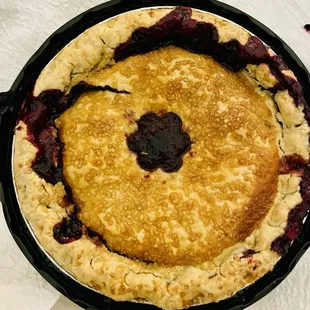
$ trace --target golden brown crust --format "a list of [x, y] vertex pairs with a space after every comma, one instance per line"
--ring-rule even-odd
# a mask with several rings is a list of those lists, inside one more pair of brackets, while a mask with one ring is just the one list
[[[67, 182], [73, 190], [73, 195], [81, 210], [79, 216], [86, 226], [103, 235], [110, 249], [135, 258], [173, 266], [195, 264], [214, 259], [226, 248], [244, 240], [264, 218], [275, 196], [278, 167], [277, 129], [273, 124], [272, 115], [265, 102], [265, 97], [255, 92], [255, 86], [247, 82], [244, 76], [233, 74], [209, 57], [197, 55], [172, 46], [148, 54], [132, 57], [118, 63], [111, 68], [88, 76], [85, 81], [92, 85], [109, 84], [118, 89], [131, 89], [131, 94], [121, 95], [99, 92], [86, 94], [71, 108], [64, 112], [57, 121], [61, 139], [64, 144], [64, 174]], [[126, 111], [137, 120], [144, 114], [150, 111], [157, 113], [174, 112], [180, 116], [186, 129], [194, 143], [190, 152], [184, 156], [182, 169], [175, 174], [168, 174], [158, 170], [150, 174], [138, 167], [134, 153], [130, 153], [124, 138], [137, 129], [137, 125], [126, 118]]]
[[[201, 263], [196, 262], [191, 266], [164, 266], [133, 260], [111, 252], [104, 246], [97, 246], [84, 234], [81, 239], [66, 245], [60, 245], [53, 237], [53, 226], [66, 216], [66, 210], [62, 206], [62, 198], [65, 193], [61, 182], [53, 186], [40, 179], [30, 166], [37, 150], [27, 139], [27, 126], [20, 121], [21, 130], [17, 130], [15, 135], [14, 164], [14, 174], [18, 196], [23, 213], [33, 228], [39, 242], [58, 263], [80, 281], [116, 300], [137, 300], [141, 302], [149, 302], [166, 309], [184, 308], [194, 304], [207, 303], [220, 300], [233, 295], [239, 290], [256, 280], [272, 269], [279, 258], [278, 254], [270, 250], [270, 243], [284, 232], [289, 211], [301, 201], [299, 190], [300, 177], [292, 174], [279, 175], [277, 183], [274, 182], [274, 172], [270, 168], [270, 175], [264, 174], [269, 166], [278, 162], [275, 154], [279, 152], [280, 156], [296, 153], [308, 159], [309, 147], [308, 139], [309, 129], [302, 112], [302, 107], [296, 107], [287, 91], [278, 92], [275, 97], [279, 112], [269, 94], [256, 88], [257, 96], [249, 91], [258, 85], [246, 72], [241, 72], [238, 77], [232, 75], [231, 79], [244, 83], [251, 83], [247, 90], [258, 102], [259, 112], [249, 114], [260, 124], [257, 117], [260, 113], [273, 129], [266, 131], [261, 124], [255, 135], [253, 129], [246, 133], [233, 122], [228, 123], [227, 131], [234, 130], [237, 134], [229, 138], [230, 142], [240, 139], [245, 139], [253, 149], [266, 159], [261, 165], [254, 161], [259, 168], [256, 172], [255, 181], [243, 195], [254, 194], [248, 203], [249, 213], [240, 213], [240, 216], [258, 216], [253, 221], [260, 224], [252, 231], [252, 222], [238, 233], [239, 238], [214, 252], [207, 260]], [[172, 9], [153, 10], [133, 11], [89, 29], [59, 53], [55, 58], [42, 72], [36, 84], [35, 96], [45, 89], [55, 88], [67, 91], [75, 83], [85, 78], [89, 70], [100, 71], [108, 64], [113, 65], [113, 49], [119, 44], [127, 40], [133, 30], [141, 26], [150, 26]], [[222, 42], [237, 38], [241, 43], [245, 43], [249, 34], [239, 27], [209, 14], [194, 11], [193, 18], [208, 20], [216, 25]], [[108, 70], [103, 70], [98, 82], [130, 91], [137, 89], [142, 92], [133, 75], [104, 77], [105, 72], [117, 74], [117, 65]], [[103, 100], [106, 104], [121, 103], [129, 103], [127, 97], [106, 92], [83, 96], [74, 108], [88, 104], [93, 105], [95, 100]], [[274, 85], [274, 78], [263, 65], [247, 68], [262, 86]], [[157, 92], [177, 103], [179, 99], [173, 91], [169, 94], [169, 87], [163, 87], [159, 90], [150, 86], [151, 92]], [[130, 110], [124, 118], [120, 118], [132, 131], [136, 127], [132, 120], [132, 114]], [[184, 113], [184, 126], [192, 126], [196, 122]], [[220, 115], [226, 115], [222, 120], [229, 119], [224, 106], [216, 105]], [[161, 105], [156, 101], [147, 98], [144, 105], [151, 104], [159, 109]], [[63, 116], [59, 121], [59, 126], [64, 126], [63, 138], [68, 131]], [[252, 257], [243, 257], [245, 251], [250, 249], [256, 252]], [[225, 158], [224, 150], [219, 144], [217, 156]], [[144, 106], [136, 106], [136, 117], [142, 114]], [[79, 117], [70, 110], [66, 111], [67, 117]], [[276, 184], [277, 188], [275, 198], [272, 198], [275, 190], [267, 184]], [[254, 212], [254, 206], [261, 202], [260, 212]], [[171, 201], [177, 205], [178, 197], [171, 195]], [[200, 97], [195, 94], [189, 95], [188, 100]], [[154, 175], [159, 179], [163, 177], [158, 170]], [[139, 96], [130, 95], [135, 103]], [[142, 172], [138, 168], [134, 173], [141, 176]], [[250, 165], [247, 157], [242, 165]], [[68, 159], [69, 164], [72, 157], [68, 149]], [[247, 183], [251, 184], [251, 177], [247, 176]], [[155, 56], [166, 51], [153, 52]], [[249, 136], [254, 139], [251, 144], [248, 140]], [[127, 160], [135, 161], [129, 154]], [[195, 177], [188, 172], [185, 177]], [[94, 125], [94, 130], [102, 131]], [[135, 58], [141, 60], [145, 55]], [[261, 190], [267, 188], [270, 193]], [[197, 55], [189, 57], [203, 57]], [[269, 209], [271, 199], [273, 203]], [[89, 175], [90, 180], [94, 177]]]

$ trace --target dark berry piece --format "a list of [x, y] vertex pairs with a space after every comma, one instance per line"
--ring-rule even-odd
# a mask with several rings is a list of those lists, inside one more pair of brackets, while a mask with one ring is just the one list
[[71, 216], [73, 217], [65, 218], [60, 222], [55, 225], [53, 229], [53, 235], [56, 241], [60, 243], [61, 244], [65, 244], [70, 243], [81, 238], [82, 234], [82, 223], [75, 217], [77, 216]]

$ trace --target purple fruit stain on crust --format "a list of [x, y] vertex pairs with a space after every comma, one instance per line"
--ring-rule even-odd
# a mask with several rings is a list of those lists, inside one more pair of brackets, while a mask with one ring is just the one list
[[24, 102], [18, 117], [18, 121], [21, 120], [27, 125], [28, 133], [28, 139], [38, 150], [32, 165], [33, 170], [48, 183], [55, 184], [60, 181], [63, 181], [62, 174], [62, 150], [63, 146], [58, 137], [57, 130], [55, 126], [54, 121], [60, 114], [73, 105], [82, 94], [88, 91], [104, 91], [108, 90], [118, 93], [128, 93], [124, 91], [119, 91], [108, 86], [94, 86], [90, 85], [85, 82], [81, 82], [71, 88], [70, 94], [65, 95], [61, 90], [49, 90], [43, 91], [37, 98], [29, 94]]
[[174, 113], [170, 112], [159, 116], [154, 113], [143, 114], [137, 123], [138, 125], [138, 130], [127, 137], [127, 144], [129, 149], [133, 152], [137, 154], [137, 162], [141, 168], [147, 171], [153, 171], [160, 167], [165, 172], [169, 173], [178, 171], [181, 167], [183, 162], [182, 157], [185, 153], [189, 151], [191, 147], [191, 141], [189, 135], [182, 131], [182, 122], [179, 116]]
[[259, 64], [264, 63], [268, 65], [272, 73], [280, 83], [273, 90], [288, 89], [289, 93], [295, 100], [295, 104], [304, 104], [304, 99], [301, 85], [294, 79], [283, 74], [282, 71], [289, 68], [280, 56], [270, 56], [267, 47], [256, 36], [251, 36], [246, 44], [242, 45], [238, 40], [233, 40], [223, 43], [219, 43], [219, 35], [217, 29], [213, 24], [199, 21], [192, 19], [192, 8], [178, 7], [149, 28], [141, 27], [135, 30], [127, 41], [121, 44], [115, 49], [114, 58], [117, 62], [130, 56], [142, 54], [170, 45], [174, 45], [185, 49], [195, 53], [204, 54], [211, 56], [218, 62], [235, 72], [245, 68], [249, 64]]
[[295, 207], [289, 212], [287, 226], [286, 226], [284, 234], [273, 241], [271, 247], [272, 249], [282, 255], [286, 254], [293, 240], [297, 238], [302, 229], [303, 225], [303, 220], [309, 212], [310, 206], [310, 165], [305, 162], [299, 155], [291, 155], [287, 161], [286, 167], [291, 167], [291, 170], [285, 169], [284, 173], [288, 173], [297, 172], [302, 174], [300, 186], [300, 191], [302, 199], [302, 202]]
[[107, 247], [105, 240], [102, 237], [102, 236], [93, 230], [89, 228], [86, 228], [87, 234], [87, 235], [91, 240], [93, 243], [99, 246], [100, 245], [105, 245]]
[[282, 174], [294, 173], [298, 173], [302, 174], [305, 168], [307, 162], [303, 159], [301, 155], [295, 154], [291, 154], [293, 155], [288, 155], [281, 158], [279, 164], [279, 172], [280, 176]]
[[310, 24], [306, 24], [304, 27], [304, 29], [308, 32], [310, 32]]

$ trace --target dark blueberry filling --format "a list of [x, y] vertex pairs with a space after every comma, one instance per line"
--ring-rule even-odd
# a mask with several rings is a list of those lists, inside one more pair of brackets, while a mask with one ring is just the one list
[[53, 184], [63, 180], [62, 175], [62, 145], [61, 143], [55, 134], [56, 129], [54, 121], [60, 114], [73, 105], [82, 94], [88, 91], [98, 90], [103, 91], [107, 90], [119, 93], [127, 93], [123, 91], [119, 91], [108, 86], [93, 86], [83, 82], [81, 82], [71, 88], [70, 93], [66, 95], [59, 90], [48, 90], [44, 91], [37, 97], [29, 95], [24, 102], [17, 121], [21, 120], [27, 125], [28, 131], [28, 139], [37, 147], [38, 151], [32, 165], [34, 171], [47, 182]]
[[[115, 50], [114, 59], [118, 61], [134, 55], [143, 54], [171, 44], [181, 47], [195, 53], [205, 54], [211, 56], [218, 62], [235, 72], [244, 68], [249, 64], [255, 64], [266, 63], [279, 82], [275, 87], [269, 90], [275, 92], [282, 89], [287, 89], [297, 105], [304, 104], [304, 113], [309, 124], [310, 122], [310, 108], [305, 103], [301, 86], [298, 81], [283, 74], [282, 71], [289, 68], [280, 56], [270, 56], [266, 46], [255, 36], [250, 37], [247, 43], [243, 45], [235, 39], [225, 43], [219, 43], [219, 35], [215, 26], [209, 23], [201, 22], [192, 19], [192, 9], [184, 7], [178, 7], [149, 28], [142, 27], [134, 31], [128, 41], [119, 45]], [[54, 121], [61, 113], [74, 104], [77, 99], [83, 92], [93, 90], [108, 90], [120, 92], [109, 87], [97, 87], [81, 82], [72, 88], [68, 96], [58, 90], [49, 90], [42, 92], [37, 98], [30, 95], [26, 98], [18, 118], [27, 124], [28, 130], [28, 138], [38, 149], [37, 155], [33, 163], [33, 168], [37, 174], [48, 182], [54, 184], [61, 181], [65, 184], [68, 200], [73, 202], [70, 188], [66, 184], [62, 176], [62, 143], [52, 134], [55, 130]], [[160, 168], [167, 172], [177, 171], [182, 166], [182, 155], [190, 149], [191, 143], [187, 134], [181, 131], [181, 121], [171, 122], [173, 129], [168, 131], [168, 125], [160, 125], [163, 117], [159, 117], [151, 113], [146, 118], [148, 125], [144, 127], [143, 122], [139, 125], [138, 131], [127, 138], [128, 147], [138, 155], [137, 160], [141, 168], [150, 171]], [[301, 193], [303, 201], [290, 212], [286, 229], [284, 235], [276, 239], [272, 244], [272, 249], [282, 254], [286, 252], [292, 242], [297, 236], [301, 229], [303, 219], [307, 214], [310, 204], [310, 166], [302, 162], [299, 158], [287, 157], [279, 168], [279, 173], [302, 172]], [[61, 243], [65, 243], [73, 241], [81, 237], [82, 231], [82, 224], [77, 218], [78, 207], [72, 216], [55, 225], [54, 230], [54, 238]], [[105, 241], [98, 235], [89, 230], [88, 235], [96, 242]], [[305, 25], [305, 30], [310, 31], [310, 25]], [[172, 138], [177, 137], [177, 143], [172, 143]]]
[[294, 79], [283, 74], [281, 71], [289, 68], [280, 56], [270, 56], [267, 47], [255, 36], [250, 37], [247, 43], [243, 45], [235, 39], [225, 43], [219, 43], [219, 35], [217, 29], [213, 24], [204, 22], [199, 22], [191, 18], [192, 12], [191, 8], [178, 7], [163, 18], [154, 25], [148, 28], [142, 27], [135, 30], [130, 38], [115, 49], [114, 60], [119, 61], [131, 56], [146, 53], [168, 45], [173, 45], [178, 46], [195, 53], [210, 55], [218, 62], [235, 72], [244, 68], [249, 64], [256, 64], [265, 63], [269, 66], [272, 73], [279, 81], [276, 89], [287, 89], [297, 104], [304, 104], [304, 99], [301, 85]]
[[[290, 211], [288, 218], [288, 222], [284, 234], [273, 241], [271, 245], [272, 249], [282, 255], [286, 254], [293, 240], [297, 238], [302, 229], [303, 224], [303, 220], [307, 215], [309, 211], [309, 198], [302, 195], [303, 201]], [[308, 185], [310, 190], [310, 178]], [[305, 182], [303, 177], [302, 182]]]
[[308, 32], [310, 32], [310, 24], [306, 24], [304, 27], [304, 29]]
[[297, 155], [293, 155], [286, 161], [288, 162], [287, 167], [291, 167], [291, 171], [301, 171], [302, 175], [301, 185], [300, 193], [303, 201], [299, 204], [289, 212], [287, 226], [286, 226], [284, 234], [273, 241], [271, 248], [275, 251], [282, 255], [287, 252], [293, 240], [297, 238], [298, 235], [301, 231], [303, 224], [303, 220], [307, 215], [309, 211], [310, 203], [310, 165], [304, 162], [301, 157]]
[[182, 157], [191, 147], [191, 141], [189, 135], [182, 131], [182, 122], [179, 116], [170, 112], [160, 116], [153, 113], [148, 113], [142, 116], [137, 123], [138, 123], [138, 130], [127, 137], [127, 144], [129, 149], [137, 154], [137, 162], [142, 169], [149, 171], [153, 171], [160, 167], [164, 171], [169, 173], [178, 171], [181, 167], [183, 162]]
[[78, 220], [77, 216], [74, 213], [71, 217], [67, 218], [65, 218], [60, 222], [53, 227], [53, 235], [55, 240], [61, 244], [65, 244], [70, 243], [81, 238], [82, 234], [82, 226], [83, 226], [82, 222]]

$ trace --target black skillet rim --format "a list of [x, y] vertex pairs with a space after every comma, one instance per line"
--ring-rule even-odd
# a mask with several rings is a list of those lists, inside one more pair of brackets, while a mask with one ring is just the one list
[[[18, 246], [29, 261], [44, 278], [60, 292], [85, 309], [105, 309], [109, 310], [122, 309], [158, 309], [153, 306], [142, 304], [135, 304], [128, 302], [117, 302], [78, 283], [55, 266], [48, 257], [41, 249], [30, 232], [20, 212], [14, 189], [11, 167], [11, 159], [13, 134], [17, 113], [26, 94], [32, 90], [37, 77], [50, 60], [68, 43], [86, 29], [102, 21], [127, 11], [144, 7], [171, 5], [172, 6], [183, 5], [207, 11], [224, 17], [246, 28], [272, 47], [276, 53], [283, 56], [289, 66], [294, 72], [303, 87], [306, 102], [310, 105], [310, 76], [305, 67], [294, 52], [278, 36], [265, 26], [253, 18], [239, 10], [228, 5], [214, 0], [112, 0], [112, 1], [99, 5], [77, 16], [56, 31], [45, 42], [30, 59], [17, 77], [10, 90], [5, 93], [0, 93], [0, 141], [1, 145], [0, 160], [0, 199], [2, 203], [6, 221], [10, 231]], [[279, 284], [290, 272], [310, 245], [310, 217], [307, 217], [301, 233], [291, 246], [288, 253], [282, 257], [273, 270], [253, 284], [240, 291], [232, 297], [219, 302], [195, 307], [194, 309], [209, 310], [242, 310], [263, 297]]]

